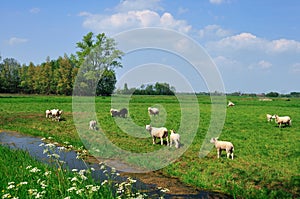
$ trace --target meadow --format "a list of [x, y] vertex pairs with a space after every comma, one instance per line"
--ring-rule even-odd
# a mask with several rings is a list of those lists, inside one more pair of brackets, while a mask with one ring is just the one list
[[[205, 158], [199, 158], [199, 151], [205, 136], [209, 128], [211, 112], [211, 102], [209, 96], [197, 96], [200, 113], [200, 118], [196, 134], [187, 150], [171, 164], [159, 170], [165, 175], [175, 178], [184, 183], [197, 188], [225, 193], [237, 198], [295, 198], [300, 197], [299, 189], [300, 185], [299, 163], [300, 157], [300, 98], [292, 98], [288, 100], [281, 98], [275, 98], [271, 101], [259, 101], [257, 97], [233, 96], [228, 96], [227, 100], [233, 101], [237, 106], [226, 108], [225, 122], [219, 139], [231, 141], [235, 145], [234, 160], [226, 159], [225, 152], [218, 160], [214, 147]], [[57, 96], [13, 95], [0, 95], [0, 129], [14, 131], [41, 137], [52, 137], [57, 142], [67, 142], [79, 148], [86, 141], [84, 136], [78, 134], [74, 124], [72, 112], [72, 97]], [[168, 128], [178, 130], [181, 123], [182, 112], [177, 98], [173, 96], [131, 96], [129, 103], [129, 110], [130, 118], [112, 118], [109, 112], [111, 105], [111, 97], [95, 97], [96, 113], [101, 129], [109, 140], [122, 149], [137, 153], [142, 153], [159, 150], [167, 146], [153, 145], [150, 137], [137, 139], [122, 131], [118, 125], [131, 120], [142, 129], [146, 124], [153, 123], [158, 125], [162, 124]], [[267, 122], [266, 113], [291, 116], [293, 122], [291, 127], [278, 128], [278, 125], [273, 122]], [[45, 118], [45, 109], [59, 108], [64, 111], [62, 121], [56, 122]], [[157, 106], [163, 110], [162, 120], [153, 121], [148, 115], [147, 110], [148, 106]], [[187, 104], [187, 109], [193, 109], [197, 107], [191, 107]], [[137, 133], [146, 133], [142, 131]], [[88, 124], [86, 126], [88, 132]]]

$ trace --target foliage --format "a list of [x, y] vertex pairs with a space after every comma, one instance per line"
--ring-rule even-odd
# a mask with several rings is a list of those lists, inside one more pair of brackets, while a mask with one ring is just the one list
[[122, 90], [120, 89], [115, 92], [118, 94], [126, 94], [145, 95], [174, 95], [176, 90], [175, 91], [175, 87], [171, 86], [167, 83], [163, 83], [157, 82], [155, 84], [141, 85], [140, 88], [130, 88], [129, 90], [127, 83], [124, 84], [124, 88]]
[[117, 81], [116, 78], [115, 72], [113, 70], [109, 69], [105, 69], [103, 72], [101, 77], [98, 83], [96, 90], [96, 94], [97, 96], [101, 95], [104, 96], [108, 96], [112, 94], [115, 88], [115, 85]]
[[0, 62], [0, 92], [13, 93], [14, 93], [18, 92], [20, 81], [20, 77], [18, 71], [20, 67], [20, 64], [15, 59], [11, 58], [5, 58], [1, 64]]
[[268, 97], [278, 97], [280, 94], [276, 92], [270, 92], [265, 95]]
[[95, 95], [95, 93], [98, 95], [111, 95], [115, 87], [116, 79], [114, 71], [115, 68], [122, 67], [121, 63], [119, 61], [124, 53], [116, 48], [116, 44], [114, 40], [106, 37], [104, 33], [96, 35], [95, 42], [93, 38], [95, 36], [90, 32], [84, 37], [82, 42], [77, 42], [77, 47], [81, 49], [77, 53], [80, 66], [75, 85], [75, 95]]

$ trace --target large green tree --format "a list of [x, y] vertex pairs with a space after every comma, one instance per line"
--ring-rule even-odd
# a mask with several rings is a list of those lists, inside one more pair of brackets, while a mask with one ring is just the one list
[[76, 53], [78, 57], [78, 63], [80, 64], [80, 68], [78, 73], [76, 85], [75, 90], [75, 95], [111, 95], [115, 87], [115, 74], [114, 69], [122, 66], [120, 62], [123, 52], [122, 52], [116, 48], [116, 43], [113, 39], [109, 38], [103, 33], [96, 36], [91, 32], [84, 36], [82, 42], [77, 42], [77, 47], [80, 50]]

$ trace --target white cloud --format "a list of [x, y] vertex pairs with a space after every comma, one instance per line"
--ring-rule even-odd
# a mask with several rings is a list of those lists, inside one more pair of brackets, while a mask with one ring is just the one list
[[263, 69], [267, 69], [271, 67], [273, 65], [269, 62], [264, 60], [262, 60], [258, 62], [258, 66]]
[[262, 60], [258, 62], [253, 64], [250, 64], [248, 67], [249, 70], [256, 70], [254, 69], [259, 70], [270, 71], [268, 70], [272, 67], [272, 63], [269, 62], [264, 60]]
[[160, 27], [174, 29], [179, 31], [183, 33], [187, 33], [191, 30], [191, 26], [187, 24], [187, 22], [183, 20], [177, 20], [169, 13], [165, 12], [160, 16], [157, 12], [149, 10], [143, 10], [139, 11], [135, 11], [121, 12], [115, 14], [109, 15], [104, 15], [94, 14], [86, 12], [82, 12], [78, 15], [85, 17], [83, 24], [84, 27], [92, 30], [96, 32], [104, 32], [115, 33], [129, 29], [137, 28], [150, 27]]
[[13, 37], [8, 40], [8, 44], [12, 46], [28, 42], [28, 39], [22, 38]]
[[283, 39], [275, 40], [268, 40], [261, 38], [258, 37], [250, 33], [241, 33], [236, 35], [235, 35], [224, 38], [216, 42], [209, 42], [208, 44], [210, 48], [221, 49], [225, 50], [226, 49], [231, 51], [238, 50], [247, 50], [262, 51], [262, 52], [271, 54], [278, 53], [286, 52], [288, 51], [298, 53], [300, 52], [300, 42], [292, 40]]
[[295, 41], [295, 40], [280, 39], [278, 40], [274, 40], [270, 42], [269, 47], [270, 45], [270, 50], [274, 52], [280, 52], [289, 51], [293, 51], [300, 52], [300, 42]]
[[32, 8], [32, 10], [31, 8], [29, 12], [33, 14], [36, 14], [40, 12], [40, 9], [38, 8]]
[[239, 63], [235, 60], [233, 60], [227, 57], [223, 56], [218, 56], [213, 59], [217, 66], [230, 65], [235, 65]]
[[199, 30], [199, 37], [202, 39], [211, 40], [223, 38], [228, 36], [232, 33], [228, 30], [223, 29], [218, 25], [209, 25], [203, 28], [204, 29]]
[[84, 27], [89, 29], [95, 32], [104, 32], [108, 34], [114, 34], [123, 31], [136, 28], [153, 27], [159, 27], [172, 29], [187, 34], [193, 27], [184, 20], [179, 20], [175, 18], [172, 14], [167, 12], [162, 12], [165, 10], [160, 6], [161, 0], [122, 0], [112, 11], [114, 12], [110, 15], [105, 15], [97, 14], [86, 12], [82, 12], [78, 15], [85, 18], [83, 24]]
[[253, 49], [261, 48], [261, 45], [265, 45], [265, 41], [262, 39], [258, 38], [254, 35], [250, 33], [242, 33], [240, 34], [224, 38], [217, 42], [216, 45], [218, 48], [222, 48], [222, 49], [226, 48], [230, 48], [233, 50], [239, 50], [244, 48]]
[[[254, 73], [261, 71], [267, 72], [271, 72], [279, 76], [281, 74], [286, 74], [289, 72], [293, 71], [297, 72], [299, 70], [300, 66], [294, 63], [300, 63], [300, 42], [293, 40], [282, 39], [274, 40], [268, 40], [257, 36], [251, 33], [242, 33], [230, 36], [221, 39], [217, 41], [210, 41], [206, 43], [206, 48], [209, 54], [215, 57], [215, 60], [218, 66], [223, 66], [223, 69], [230, 69], [234, 68], [243, 71], [245, 77], [249, 74], [249, 70]], [[230, 60], [236, 60], [237, 62], [230, 63]], [[288, 66], [293, 66], [289, 68]]]

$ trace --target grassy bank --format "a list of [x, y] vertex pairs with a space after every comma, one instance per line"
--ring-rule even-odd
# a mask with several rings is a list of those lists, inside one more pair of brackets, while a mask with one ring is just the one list
[[[95, 181], [91, 176], [94, 169], [79, 170], [68, 170], [64, 163], [60, 160], [56, 158], [59, 155], [50, 152], [52, 147], [46, 147], [49, 151], [48, 155], [52, 155], [51, 161], [56, 162], [55, 167], [41, 162], [34, 159], [26, 152], [18, 150], [13, 150], [5, 146], [0, 145], [0, 151], [1, 155], [0, 164], [0, 177], [1, 181], [0, 185], [1, 195], [1, 199], [8, 198], [63, 198], [67, 199], [76, 198], [83, 198], [96, 199], [101, 198], [105, 199], [120, 198], [137, 197], [142, 194], [135, 192], [132, 186], [134, 182], [129, 178], [123, 183], [116, 183], [114, 178], [118, 175], [114, 173], [109, 174], [107, 180]], [[106, 169], [104, 165], [102, 169]]]
[[[300, 99], [293, 98], [289, 101], [282, 99], [275, 99], [270, 102], [260, 101], [256, 98], [240, 97], [229, 97], [237, 105], [227, 109], [225, 124], [219, 139], [230, 140], [235, 145], [235, 160], [227, 160], [224, 154], [220, 159], [216, 159], [216, 152], [214, 148], [205, 158], [198, 158], [201, 145], [209, 127], [211, 109], [210, 98], [206, 96], [199, 96], [200, 118], [198, 130], [192, 144], [184, 154], [173, 163], [162, 169], [162, 172], [170, 176], [176, 177], [181, 181], [201, 189], [207, 189], [227, 193], [233, 196], [249, 198], [287, 198], [300, 197], [299, 192], [300, 128]], [[51, 136], [57, 142], [68, 142], [75, 146], [81, 146], [82, 142], [73, 123], [72, 108], [72, 98], [55, 96], [5, 96], [0, 97], [0, 129], [17, 131], [37, 136], [47, 137]], [[169, 129], [173, 128], [177, 130], [180, 126], [181, 108], [176, 97], [168, 96], [132, 96], [129, 102], [130, 117], [134, 123], [142, 128], [149, 123], [163, 124]], [[155, 151], [165, 146], [152, 145], [151, 138], [136, 139], [122, 131], [117, 125], [130, 119], [123, 120], [119, 118], [115, 121], [110, 115], [111, 97], [96, 97], [96, 114], [101, 128], [109, 139], [120, 148], [134, 152], [144, 152]], [[266, 113], [291, 116], [293, 123], [292, 127], [280, 128], [273, 122], [266, 122]], [[45, 118], [44, 110], [53, 108], [64, 109], [63, 120], [58, 123]], [[164, 120], [151, 121], [147, 113], [147, 106], [159, 105], [164, 114], [159, 117]], [[191, 110], [196, 107], [186, 107]]]

